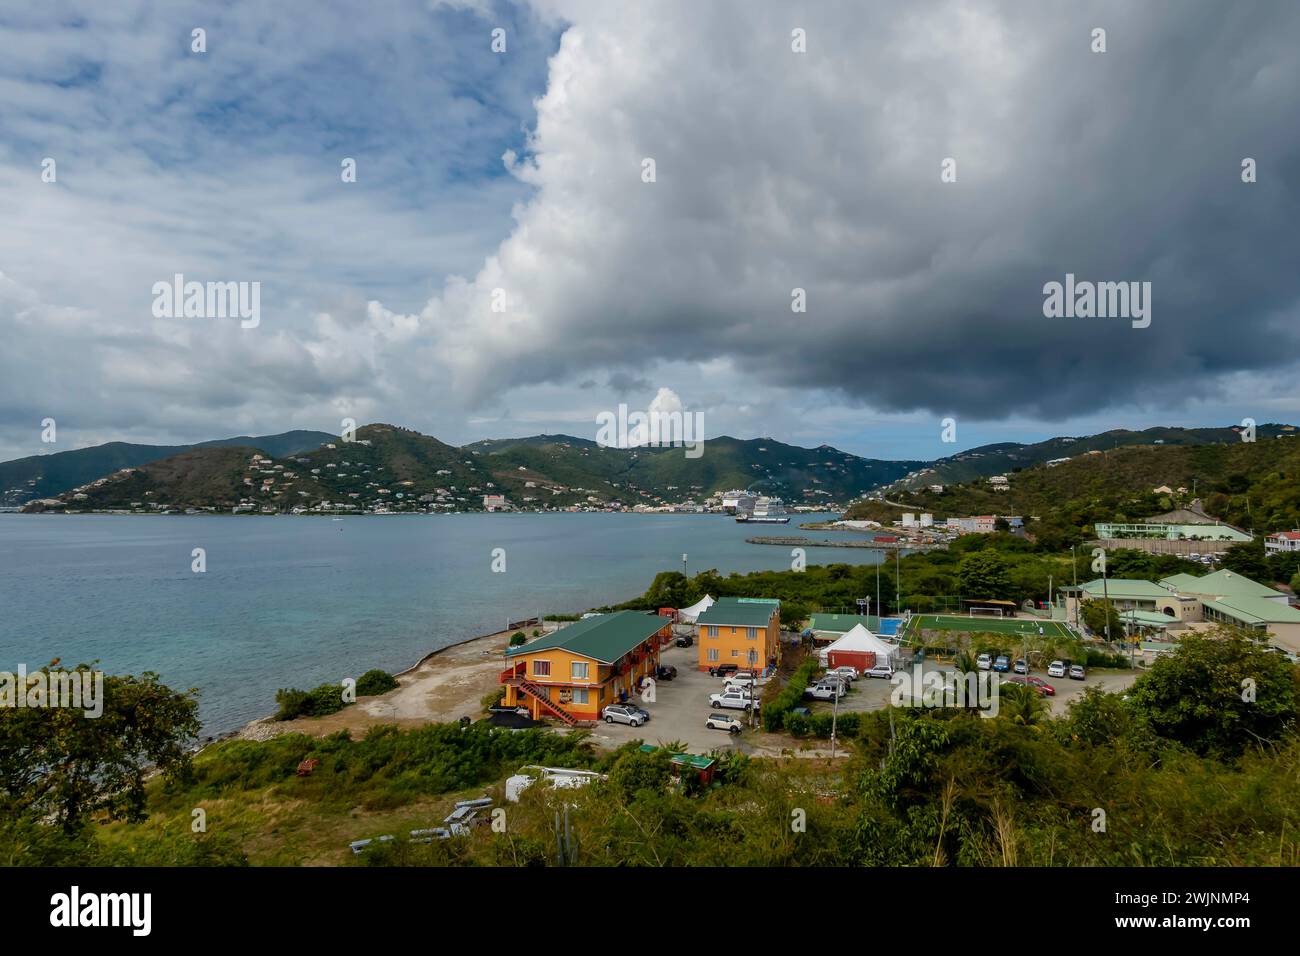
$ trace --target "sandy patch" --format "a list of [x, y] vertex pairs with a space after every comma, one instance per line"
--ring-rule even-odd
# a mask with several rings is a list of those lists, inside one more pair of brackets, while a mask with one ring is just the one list
[[323, 737], [346, 728], [354, 737], [362, 735], [371, 727], [384, 724], [413, 727], [433, 722], [448, 722], [466, 716], [477, 719], [483, 715], [481, 699], [498, 686], [499, 673], [506, 667], [503, 655], [511, 632], [503, 631], [453, 646], [431, 654], [410, 670], [398, 676], [399, 687], [383, 695], [358, 698], [357, 703], [333, 715], [282, 722], [267, 718], [252, 722], [234, 736], [241, 739], [263, 740], [286, 733], [301, 733]]

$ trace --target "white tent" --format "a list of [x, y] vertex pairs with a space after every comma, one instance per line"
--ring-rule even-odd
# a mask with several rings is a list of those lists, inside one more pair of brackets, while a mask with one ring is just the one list
[[878, 637], [861, 624], [855, 626], [833, 642], [820, 650], [819, 657], [822, 666], [827, 666], [830, 652], [873, 652], [881, 663], [891, 662], [896, 654], [897, 648]]
[[688, 608], [678, 610], [679, 621], [683, 623], [694, 623], [699, 615], [705, 611], [715, 603], [715, 600], [710, 596], [706, 594], [700, 601]]

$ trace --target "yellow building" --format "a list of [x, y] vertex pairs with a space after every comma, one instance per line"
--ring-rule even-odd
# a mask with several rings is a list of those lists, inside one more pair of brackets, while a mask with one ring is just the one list
[[705, 670], [732, 663], [742, 669], [761, 669], [779, 664], [781, 652], [780, 639], [780, 600], [772, 599], [722, 597], [697, 617], [698, 669]]
[[510, 665], [499, 677], [506, 689], [504, 705], [527, 707], [531, 718], [554, 717], [571, 726], [596, 721], [605, 705], [635, 698], [641, 679], [655, 674], [663, 641], [671, 635], [671, 620], [657, 615], [634, 611], [621, 611], [587, 618], [561, 628], [551, 634], [507, 651]]

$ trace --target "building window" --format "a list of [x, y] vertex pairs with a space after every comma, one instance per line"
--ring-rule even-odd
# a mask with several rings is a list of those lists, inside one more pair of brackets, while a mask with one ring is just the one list
[[718, 627], [714, 625], [706, 626], [706, 636], [715, 639], [718, 637]]
[[586, 689], [573, 689], [573, 704], [587, 705], [589, 701], [589, 691]]
[[740, 653], [738, 649], [732, 649], [730, 653], [731, 657], [736, 658], [740, 656]]
[[575, 662], [571, 663], [571, 675], [573, 679], [587, 680], [589, 676], [589, 664], [586, 662]]
[[711, 662], [717, 662], [719, 659], [719, 651], [716, 649], [709, 649], [707, 653], [707, 660]]
[[533, 665], [533, 670], [534, 676], [545, 677], [549, 677], [551, 672], [549, 660], [534, 660]]
[[758, 628], [754, 627], [748, 627], [747, 630], [747, 639], [752, 641], [757, 640], [758, 632]]

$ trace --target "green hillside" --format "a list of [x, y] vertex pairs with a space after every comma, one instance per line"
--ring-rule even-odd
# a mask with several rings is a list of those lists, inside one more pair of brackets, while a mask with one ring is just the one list
[[[984, 479], [945, 487], [941, 493], [925, 489], [888, 492], [888, 498], [919, 512], [932, 512], [936, 518], [984, 514], [1016, 514], [1040, 517], [1039, 534], [1059, 535], [1065, 544], [1089, 536], [1096, 521], [1139, 520], [1176, 508], [1198, 496], [1211, 516], [1260, 534], [1300, 526], [1300, 441], [1289, 438], [1260, 439], [1253, 443], [1134, 445], [1096, 453], [1084, 453], [1058, 465], [1007, 470], [1011, 490], [999, 493]], [[900, 509], [876, 502], [860, 502], [850, 509], [849, 518], [896, 517]], [[1175, 489], [1173, 494], [1155, 494], [1156, 487]]]
[[[933, 462], [916, 475], [899, 482], [898, 488], [921, 487], [931, 484], [957, 484], [995, 475], [1061, 458], [1077, 456], [1092, 451], [1109, 451], [1132, 445], [1182, 446], [1214, 444], [1241, 444], [1239, 429], [1235, 427], [1195, 428], [1154, 427], [1140, 431], [1117, 429], [1090, 436], [1063, 436], [1032, 444], [1002, 443], [976, 447]], [[1257, 426], [1256, 435], [1259, 441], [1300, 434], [1293, 425], [1265, 424]]]
[[790, 504], [812, 504], [845, 501], [865, 491], [894, 480], [923, 464], [916, 461], [884, 461], [861, 458], [825, 445], [810, 450], [767, 439], [740, 440], [727, 436], [706, 440], [701, 457], [687, 459], [684, 448], [610, 448], [566, 436], [541, 436], [537, 439], [482, 442], [466, 447], [497, 463], [493, 471], [518, 467], [569, 484], [589, 482], [594, 478], [617, 485], [621, 498], [630, 502], [661, 499], [673, 501], [693, 496], [698, 500], [714, 492], [738, 488], [783, 497]]
[[252, 448], [275, 457], [297, 454], [317, 448], [321, 443], [333, 440], [326, 432], [296, 430], [269, 436], [242, 436], [187, 445], [165, 446], [114, 442], [82, 449], [32, 456], [0, 463], [0, 506], [12, 507], [34, 498], [56, 497], [78, 486], [125, 468], [132, 468], [173, 456], [195, 448], [236, 447]]

